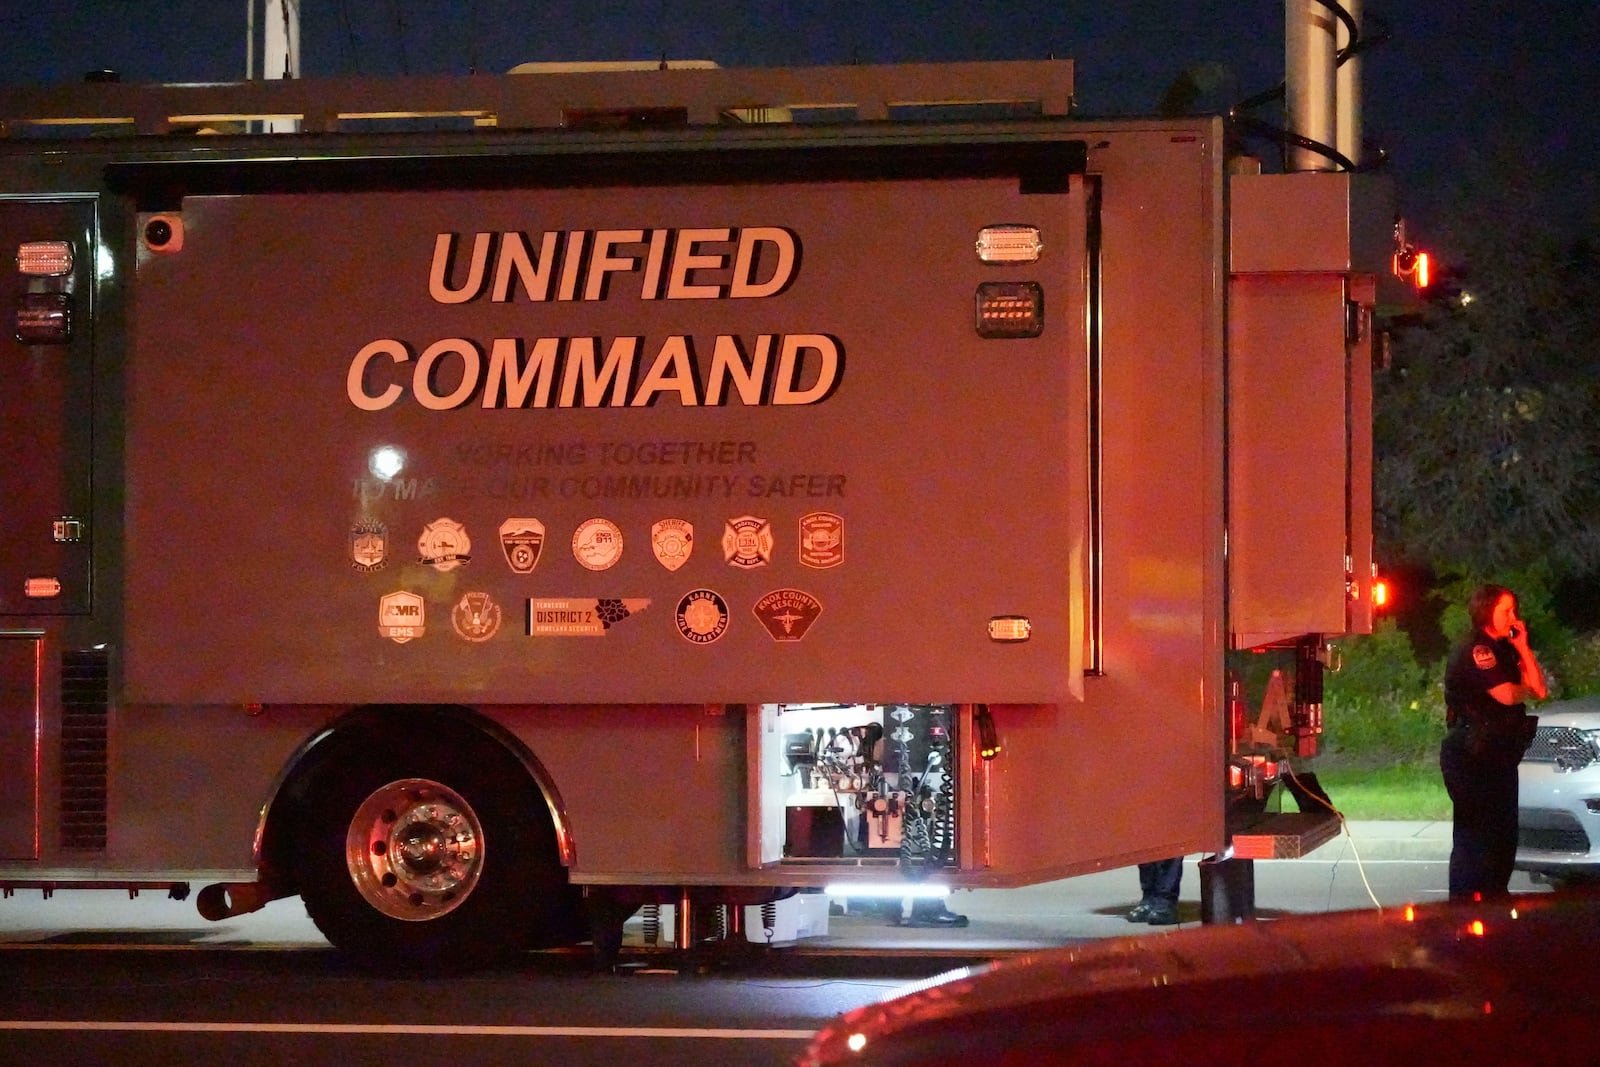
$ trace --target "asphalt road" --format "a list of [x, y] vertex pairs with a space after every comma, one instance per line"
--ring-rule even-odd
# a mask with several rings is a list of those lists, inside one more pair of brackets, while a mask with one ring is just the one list
[[[722, 959], [644, 947], [635, 922], [620, 968], [600, 969], [584, 951], [532, 954], [500, 969], [443, 978], [359, 970], [330, 950], [294, 899], [275, 902], [261, 912], [212, 924], [198, 918], [192, 903], [112, 892], [62, 891], [49, 900], [30, 890], [0, 901], [0, 1046], [9, 1062], [140, 1065], [301, 1063], [310, 1066], [396, 1063], [734, 1065], [787, 1063], [821, 1024], [835, 1015], [953, 966], [1012, 953], [1117, 936], [1163, 936], [1171, 930], [1130, 925], [1120, 917], [1137, 896], [1135, 872], [1128, 868], [1019, 889], [957, 892], [948, 903], [971, 919], [963, 930], [900, 927], [883, 911], [859, 907], [830, 917], [827, 933], [779, 947], [743, 947]], [[1448, 826], [1388, 826], [1325, 846], [1305, 859], [1254, 864], [1258, 916], [1267, 921], [1292, 922], [1297, 914], [1432, 902], [1444, 897]], [[1201, 890], [1191, 856], [1184, 878], [1183, 927], [1198, 927]], [[1541, 891], [1518, 876], [1513, 890]]]

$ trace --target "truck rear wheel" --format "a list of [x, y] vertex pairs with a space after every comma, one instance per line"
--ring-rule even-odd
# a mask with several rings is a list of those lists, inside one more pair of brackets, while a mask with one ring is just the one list
[[548, 923], [555, 923], [568, 897], [550, 824], [536, 787], [515, 762], [486, 744], [468, 745], [437, 738], [358, 749], [324, 767], [308, 794], [305, 823], [296, 856], [300, 889], [309, 916], [334, 946], [371, 964], [434, 969], [478, 966], [522, 949]]

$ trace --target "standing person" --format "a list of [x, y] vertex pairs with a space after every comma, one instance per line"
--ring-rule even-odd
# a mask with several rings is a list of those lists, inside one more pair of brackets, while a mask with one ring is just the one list
[[1518, 764], [1533, 737], [1538, 718], [1527, 714], [1525, 701], [1547, 697], [1544, 675], [1528, 643], [1527, 628], [1519, 618], [1517, 595], [1502, 586], [1487, 584], [1476, 589], [1467, 602], [1472, 631], [1452, 656], [1443, 679], [1448, 728], [1440, 750], [1440, 766], [1453, 806], [1453, 846], [1449, 866], [1449, 895], [1452, 900], [1488, 899], [1506, 896], [1517, 844]]
[[1124, 915], [1129, 922], [1144, 922], [1153, 925], [1174, 925], [1179, 922], [1178, 903], [1183, 867], [1183, 856], [1138, 864], [1142, 897], [1140, 902]]

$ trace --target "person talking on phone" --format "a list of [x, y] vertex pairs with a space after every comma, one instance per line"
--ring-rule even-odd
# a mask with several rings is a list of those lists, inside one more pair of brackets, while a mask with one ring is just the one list
[[1518, 599], [1510, 589], [1488, 583], [1474, 590], [1466, 606], [1473, 630], [1451, 657], [1444, 678], [1447, 732], [1440, 749], [1440, 769], [1453, 806], [1453, 844], [1449, 865], [1450, 900], [1492, 899], [1507, 896], [1517, 845], [1518, 764], [1534, 736], [1537, 718], [1527, 713], [1526, 701], [1547, 697], [1546, 682], [1518, 613]]

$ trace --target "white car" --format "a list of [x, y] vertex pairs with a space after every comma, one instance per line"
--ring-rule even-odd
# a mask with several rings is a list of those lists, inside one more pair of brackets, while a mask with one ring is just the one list
[[1515, 868], [1529, 873], [1537, 880], [1560, 884], [1600, 878], [1600, 695], [1552, 703], [1535, 709], [1540, 719], [1535, 739], [1519, 765], [1519, 839]]

